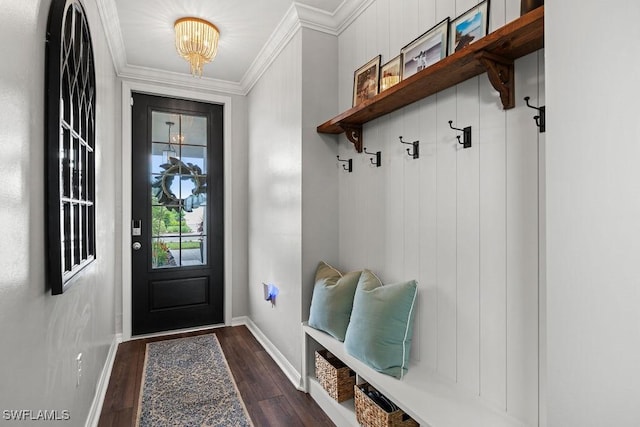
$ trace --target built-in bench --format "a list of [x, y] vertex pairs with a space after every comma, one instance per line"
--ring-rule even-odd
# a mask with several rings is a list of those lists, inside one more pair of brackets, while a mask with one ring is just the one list
[[375, 371], [357, 359], [346, 353], [343, 343], [323, 332], [310, 327], [305, 322], [302, 326], [303, 332], [303, 355], [305, 363], [302, 364], [303, 387], [338, 426], [357, 426], [353, 401], [338, 403], [328, 395], [315, 378], [314, 365], [314, 356], [316, 349], [325, 348], [357, 373], [360, 382], [365, 381], [388, 397], [422, 426], [441, 427], [508, 427], [523, 426], [523, 423], [492, 407], [478, 397], [434, 373], [408, 372], [402, 380]]

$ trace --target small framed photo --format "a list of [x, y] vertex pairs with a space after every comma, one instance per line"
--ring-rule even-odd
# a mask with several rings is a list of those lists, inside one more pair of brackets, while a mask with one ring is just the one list
[[460, 50], [472, 43], [487, 35], [488, 31], [489, 15], [489, 0], [485, 0], [480, 3], [459, 16], [451, 22], [449, 40], [449, 53], [451, 54]]
[[389, 61], [381, 67], [380, 88], [380, 93], [398, 83], [402, 80], [402, 53]]
[[353, 105], [354, 107], [366, 100], [375, 97], [379, 92], [379, 80], [381, 55], [378, 55], [354, 72]]
[[404, 79], [432, 65], [447, 56], [447, 41], [449, 17], [440, 22], [413, 41], [401, 49], [401, 53], [403, 60], [402, 75]]

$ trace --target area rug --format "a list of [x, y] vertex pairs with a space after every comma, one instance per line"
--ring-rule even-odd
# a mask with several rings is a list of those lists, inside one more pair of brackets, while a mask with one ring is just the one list
[[215, 334], [204, 335], [147, 343], [142, 383], [138, 408], [137, 427], [171, 426], [253, 426]]

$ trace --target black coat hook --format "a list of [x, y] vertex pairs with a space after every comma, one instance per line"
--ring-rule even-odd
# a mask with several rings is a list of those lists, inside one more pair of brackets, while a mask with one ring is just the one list
[[370, 160], [371, 164], [377, 166], [375, 167], [380, 167], [381, 165], [381, 151], [378, 151], [374, 153], [365, 151], [367, 150], [365, 146], [364, 148], [364, 152], [367, 154], [376, 156], [375, 157], [375, 161], [374, 162], [374, 158], [370, 158]]
[[399, 136], [399, 139], [402, 144], [405, 144], [412, 145], [413, 148], [413, 152], [411, 152], [411, 148], [407, 148], [406, 150], [407, 154], [413, 158], [414, 159], [418, 159], [419, 157], [419, 142], [418, 140], [411, 142], [406, 142], [402, 140], [402, 136]]
[[546, 111], [545, 106], [537, 107], [533, 106], [529, 104], [530, 97], [528, 96], [524, 98], [524, 99], [528, 107], [534, 109], [538, 111], [538, 115], [533, 117], [535, 121], [540, 133], [544, 133], [546, 130]]
[[464, 146], [462, 147], [464, 148], [470, 148], [472, 145], [471, 133], [472, 129], [470, 125], [462, 129], [453, 127], [452, 125], [453, 121], [449, 119], [449, 125], [452, 129], [460, 131], [464, 132], [463, 133], [463, 139], [461, 143], [460, 139], [460, 135], [457, 135], [458, 143]]
[[340, 159], [339, 155], [337, 156], [336, 156], [339, 162], [345, 162], [349, 165], [342, 165], [344, 170], [348, 171], [350, 174], [353, 170], [352, 165], [352, 159]]

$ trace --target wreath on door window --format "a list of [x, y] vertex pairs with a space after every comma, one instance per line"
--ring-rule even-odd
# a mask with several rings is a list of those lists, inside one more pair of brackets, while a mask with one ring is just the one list
[[[199, 207], [206, 202], [206, 196], [207, 186], [206, 177], [199, 166], [191, 163], [184, 163], [180, 159], [173, 157], [169, 157], [169, 163], [159, 165], [164, 171], [155, 177], [155, 181], [151, 185], [153, 195], [157, 198], [157, 202], [165, 207], [169, 210], [191, 212]], [[171, 187], [176, 177], [181, 181], [192, 180], [194, 187], [190, 195], [184, 198], [180, 198], [172, 192]]]

